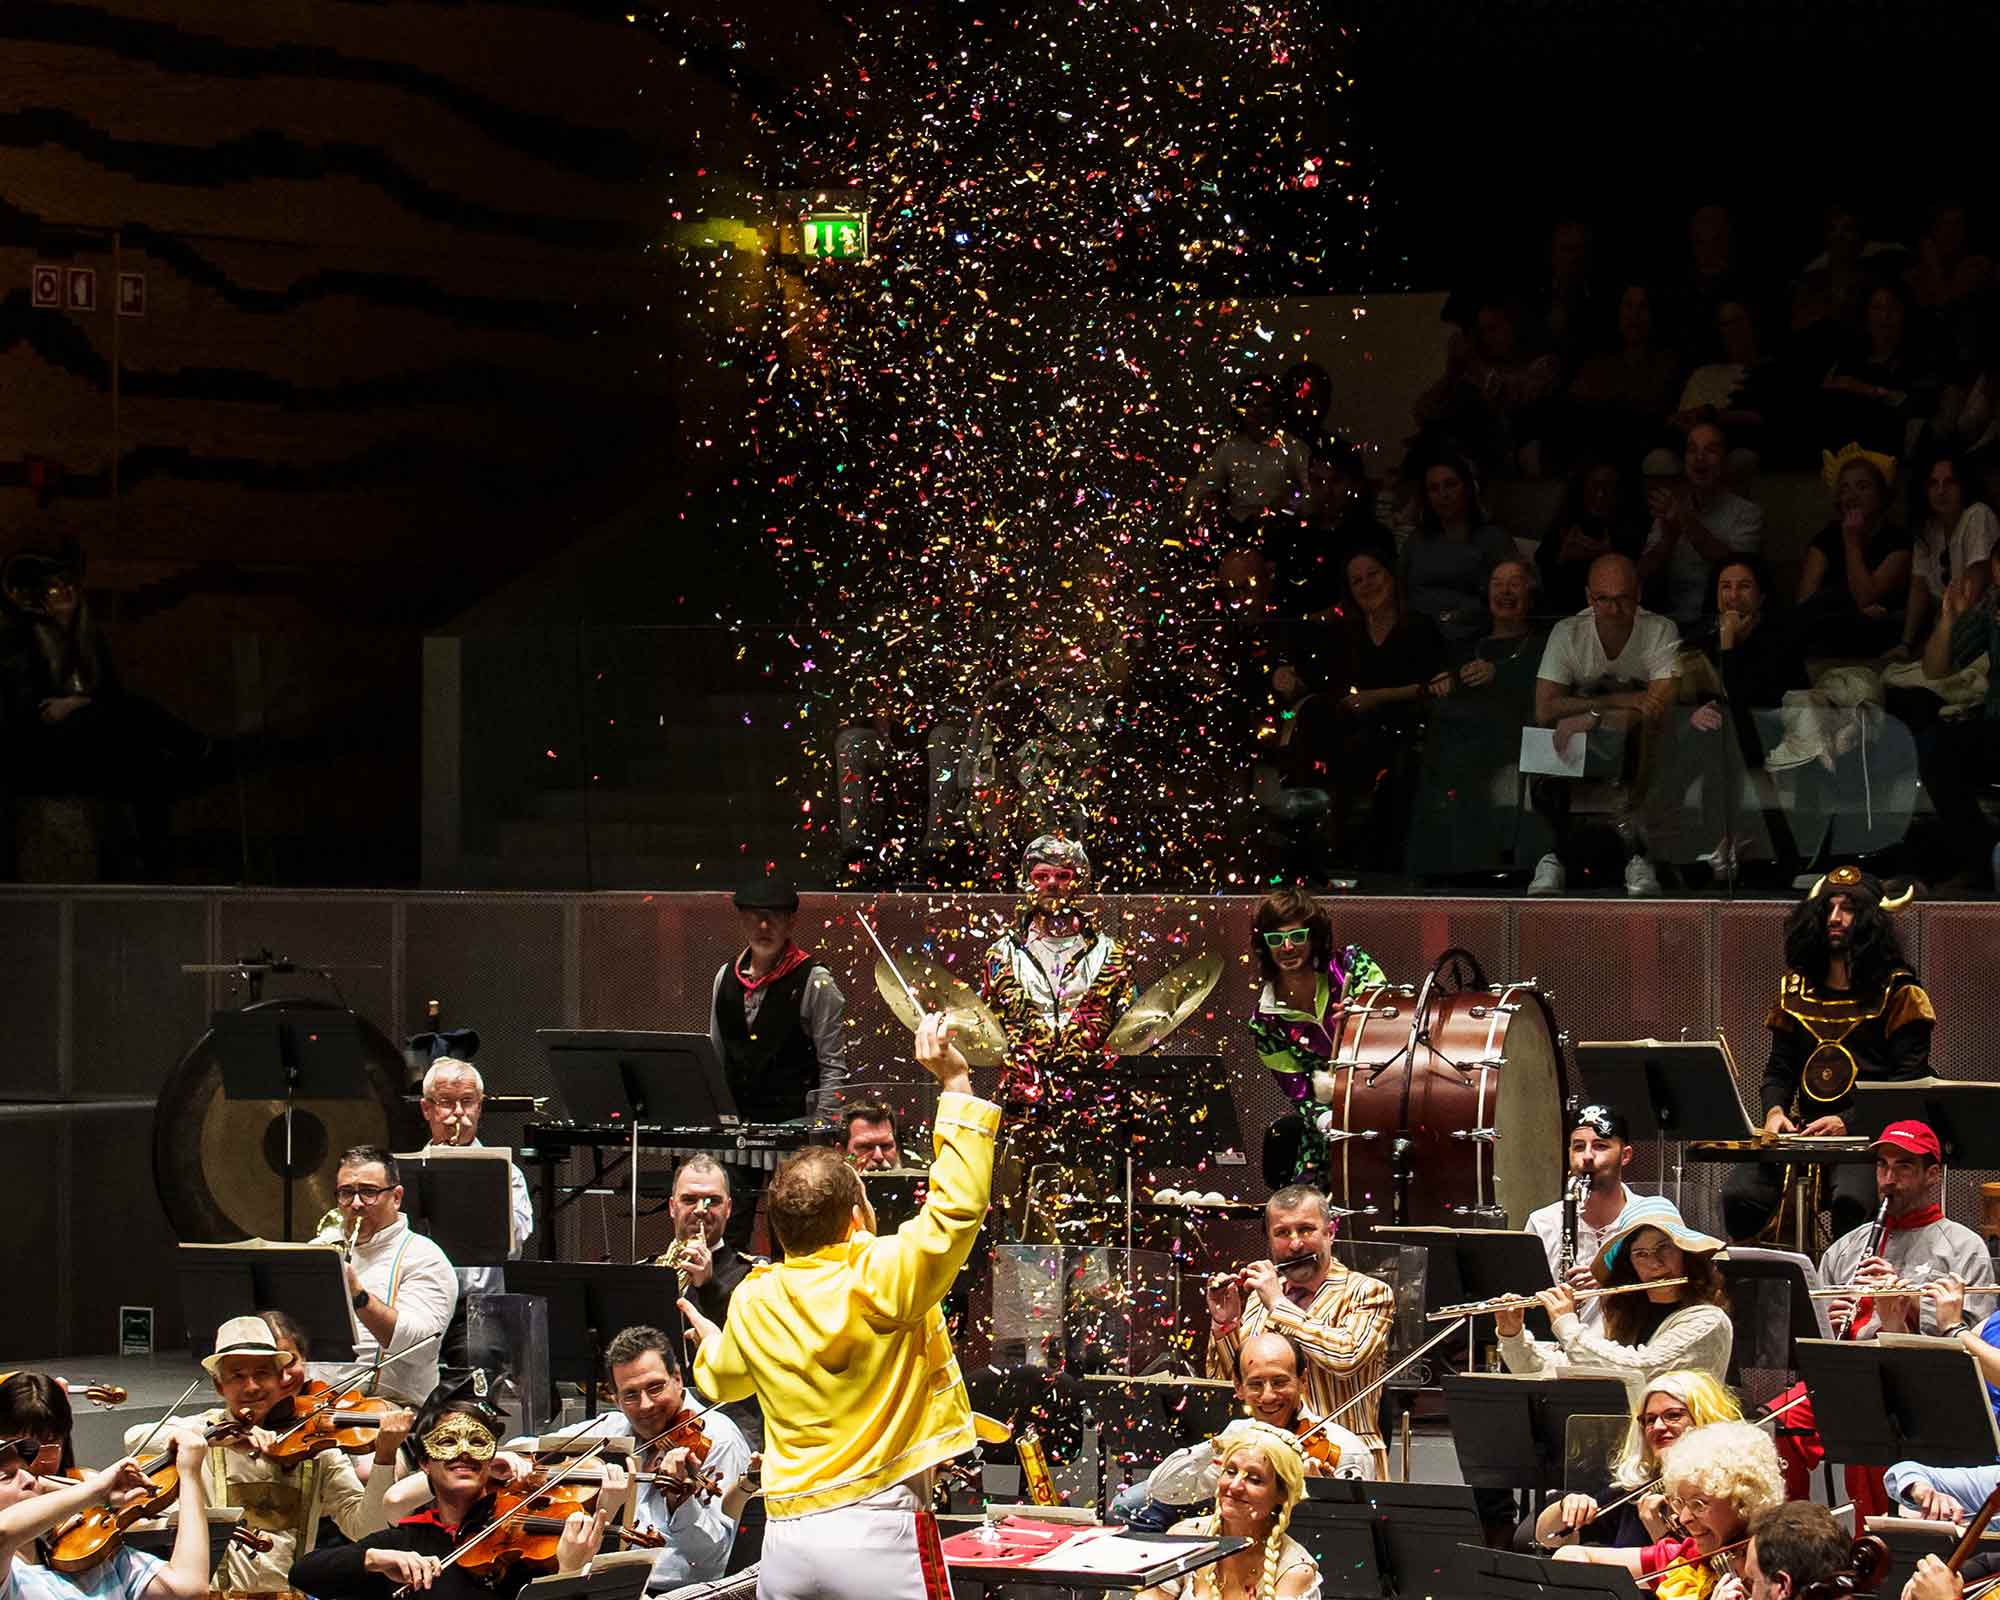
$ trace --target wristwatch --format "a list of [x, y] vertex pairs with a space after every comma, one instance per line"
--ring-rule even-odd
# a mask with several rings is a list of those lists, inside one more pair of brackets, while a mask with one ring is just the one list
[[370, 1303], [371, 1297], [368, 1291], [364, 1288], [356, 1291], [352, 1298], [352, 1304], [355, 1310], [365, 1309]]

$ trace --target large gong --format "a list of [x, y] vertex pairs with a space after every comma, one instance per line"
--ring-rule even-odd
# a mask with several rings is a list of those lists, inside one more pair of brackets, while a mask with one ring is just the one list
[[[204, 1035], [171, 1072], [155, 1106], [154, 1173], [162, 1205], [181, 1240], [225, 1244], [249, 1237], [282, 1238], [285, 1133], [283, 1100], [229, 1100], [224, 1097], [221, 1065], [212, 1032]], [[333, 1206], [337, 1159], [342, 1150], [365, 1144], [407, 1149], [422, 1141], [400, 1096], [407, 1069], [401, 1052], [365, 1019], [357, 1018], [367, 1094], [355, 1099], [300, 1098], [293, 1103], [293, 1239], [310, 1239], [322, 1215]], [[341, 1009], [312, 997], [287, 996], [256, 1003], [245, 1010], [324, 1013]]]

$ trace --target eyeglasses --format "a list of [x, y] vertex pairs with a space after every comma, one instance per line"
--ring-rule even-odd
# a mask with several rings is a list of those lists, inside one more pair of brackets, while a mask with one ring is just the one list
[[390, 1191], [393, 1186], [355, 1185], [338, 1187], [335, 1192], [335, 1198], [342, 1205], [348, 1204], [358, 1199], [371, 1204]]
[[1693, 1516], [1698, 1518], [1704, 1515], [1711, 1506], [1719, 1504], [1718, 1500], [1703, 1496], [1687, 1497], [1669, 1496], [1667, 1503], [1677, 1516]]
[[33, 1466], [45, 1452], [59, 1450], [59, 1443], [52, 1441], [43, 1441], [28, 1435], [0, 1442], [0, 1471], [6, 1470], [17, 1462], [24, 1466]]
[[1311, 930], [1308, 926], [1268, 931], [1262, 934], [1266, 946], [1275, 949], [1310, 943]]
[[1671, 1408], [1645, 1415], [1641, 1420], [1644, 1427], [1650, 1428], [1682, 1425], [1690, 1421], [1690, 1414], [1685, 1408]]
[[427, 1096], [425, 1102], [441, 1112], [447, 1113], [476, 1111], [483, 1102], [483, 1096], [474, 1094], [461, 1099]]

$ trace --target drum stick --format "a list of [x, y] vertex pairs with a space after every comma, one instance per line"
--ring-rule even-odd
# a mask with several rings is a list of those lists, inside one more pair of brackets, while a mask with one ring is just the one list
[[923, 1005], [868, 921], [857, 908], [855, 919], [868, 935], [920, 1018], [927, 1013], [927, 1008]]

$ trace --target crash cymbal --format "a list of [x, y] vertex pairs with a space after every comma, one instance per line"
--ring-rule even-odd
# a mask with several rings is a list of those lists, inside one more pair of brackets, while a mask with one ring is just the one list
[[[1006, 1050], [1006, 1035], [997, 1019], [972, 988], [943, 966], [905, 950], [896, 954], [894, 971], [884, 959], [877, 962], [875, 972], [876, 986], [896, 1016], [915, 1033], [925, 1012], [942, 1012], [952, 1024], [952, 1039], [972, 1067], [1000, 1066]], [[899, 971], [922, 1009], [912, 1008], [910, 997], [895, 975]]]
[[1170, 1035], [1198, 1009], [1218, 983], [1224, 965], [1220, 956], [1208, 952], [1170, 971], [1143, 993], [1116, 1023], [1106, 1040], [1105, 1050], [1121, 1055], [1142, 1055]]

